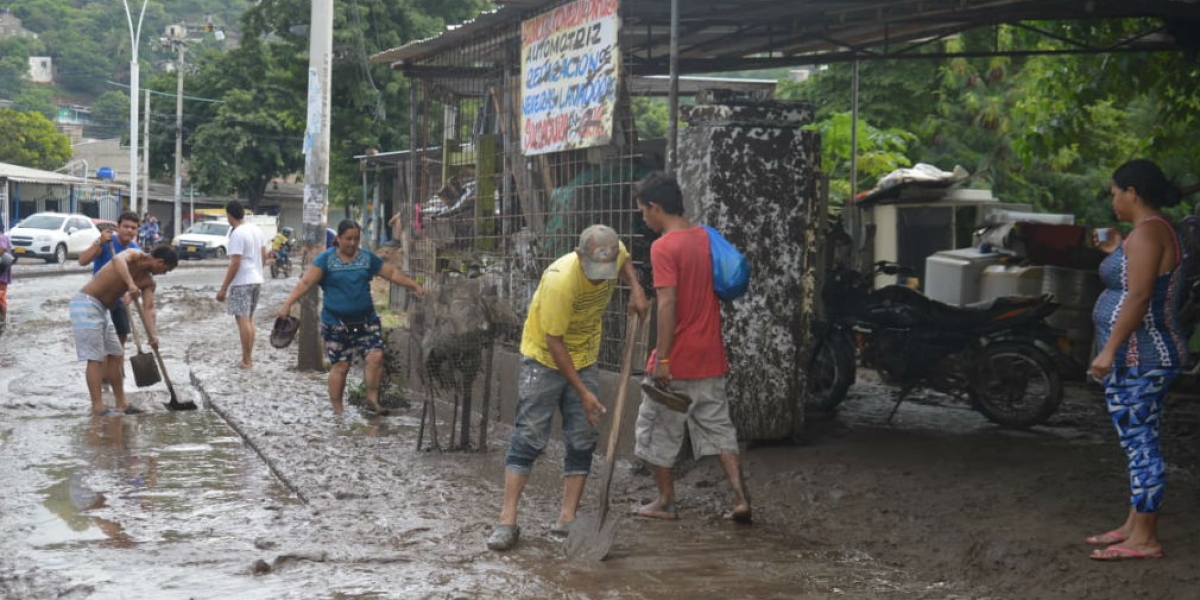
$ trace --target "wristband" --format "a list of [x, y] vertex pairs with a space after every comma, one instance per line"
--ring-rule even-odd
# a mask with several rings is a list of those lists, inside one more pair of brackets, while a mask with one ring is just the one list
[[658, 364], [669, 364], [670, 360], [669, 358], [661, 358], [657, 359]]

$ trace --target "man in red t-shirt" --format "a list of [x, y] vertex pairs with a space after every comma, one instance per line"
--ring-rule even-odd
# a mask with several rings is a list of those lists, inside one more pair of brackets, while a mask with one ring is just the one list
[[671, 469], [681, 449], [686, 429], [691, 439], [695, 457], [716, 455], [734, 491], [734, 508], [726, 517], [740, 523], [751, 523], [750, 501], [742, 481], [738, 444], [725, 392], [725, 374], [729, 372], [721, 332], [720, 304], [714, 289], [712, 261], [707, 230], [685, 219], [681, 188], [674, 177], [657, 171], [640, 180], [636, 190], [638, 207], [647, 226], [662, 236], [651, 245], [651, 263], [658, 307], [657, 343], [646, 369], [659, 384], [687, 394], [692, 400], [685, 413], [671, 409], [643, 393], [636, 426], [636, 455], [649, 463], [658, 487], [658, 498], [637, 511], [638, 516], [663, 519], [678, 519]]

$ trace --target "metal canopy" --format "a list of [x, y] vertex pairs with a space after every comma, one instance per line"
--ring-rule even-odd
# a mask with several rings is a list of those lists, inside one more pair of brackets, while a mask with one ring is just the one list
[[[679, 73], [690, 74], [824, 63], [858, 59], [914, 57], [927, 42], [980, 27], [1012, 23], [1046, 35], [1024, 21], [1111, 19], [1153, 17], [1162, 23], [1116, 44], [1099, 44], [1085, 40], [1063, 40], [1071, 49], [1057, 52], [1085, 53], [1162, 50], [1195, 52], [1200, 43], [1200, 0], [904, 0], [693, 0], [680, 3]], [[560, 0], [509, 0], [496, 9], [437, 36], [377, 54], [372, 59], [423, 77], [421, 66], [445, 61], [445, 55], [466, 43], [487, 39], [496, 40], [490, 52], [474, 58], [501, 64], [506, 41], [515, 37], [518, 22], [558, 4]], [[623, 51], [641, 75], [668, 73], [670, 38], [670, 0], [623, 0], [621, 11], [623, 22], [621, 41]], [[1035, 54], [1044, 51], [999, 49], [993, 54]]]
[[55, 184], [83, 184], [87, 181], [83, 178], [72, 176], [0, 162], [0, 180], [7, 180], [22, 183]]

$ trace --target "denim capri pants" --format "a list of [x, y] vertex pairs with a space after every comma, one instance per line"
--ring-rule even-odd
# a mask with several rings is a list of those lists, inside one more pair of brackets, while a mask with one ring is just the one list
[[[505, 458], [505, 467], [516, 474], [529, 476], [534, 461], [544, 450], [550, 438], [552, 420], [556, 411], [561, 411], [566, 450], [564, 462], [564, 476], [587, 475], [590, 471], [593, 454], [597, 446], [599, 431], [588, 422], [580, 396], [558, 370], [550, 368], [529, 357], [523, 357], [518, 387], [518, 401], [514, 429]], [[598, 367], [592, 365], [577, 371], [585, 387], [595, 395], [598, 391]]]

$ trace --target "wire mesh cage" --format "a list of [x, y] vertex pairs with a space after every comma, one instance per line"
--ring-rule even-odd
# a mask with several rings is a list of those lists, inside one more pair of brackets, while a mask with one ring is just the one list
[[[633, 185], [646, 174], [662, 167], [662, 141], [640, 141], [633, 117], [628, 82], [634, 71], [615, 44], [595, 55], [589, 66], [601, 77], [589, 77], [586, 86], [564, 89], [571, 101], [599, 91], [611, 92], [598, 110], [607, 111], [612, 123], [599, 137], [602, 143], [549, 152], [530, 152], [529, 136], [553, 134], [532, 124], [527, 111], [538, 99], [522, 91], [539, 76], [535, 68], [522, 68], [523, 52], [521, 22], [508, 22], [453, 48], [404, 66], [411, 85], [412, 145], [400, 187], [406, 269], [429, 285], [431, 291], [413, 310], [410, 322], [422, 371], [434, 388], [450, 389], [467, 404], [471, 395], [460, 375], [487, 367], [477, 354], [494, 344], [516, 350], [529, 305], [543, 272], [552, 262], [575, 249], [581, 232], [593, 223], [611, 226], [629, 251], [640, 280], [649, 292], [649, 231], [642, 222], [633, 195]], [[630, 288], [621, 281], [603, 317], [599, 367], [614, 371], [619, 370]], [[464, 419], [458, 443], [467, 444], [468, 426]], [[538, 51], [526, 44], [524, 58]], [[457, 383], [450, 382], [450, 372], [459, 372]], [[596, 61], [610, 59], [611, 69]], [[460, 409], [469, 414], [469, 403]]]

